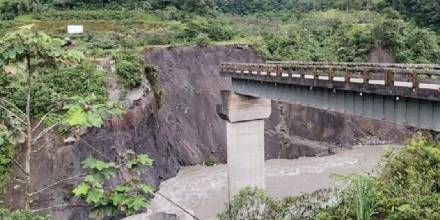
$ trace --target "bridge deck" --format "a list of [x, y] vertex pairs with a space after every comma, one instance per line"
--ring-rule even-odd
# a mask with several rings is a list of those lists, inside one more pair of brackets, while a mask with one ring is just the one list
[[280, 101], [300, 104], [322, 109], [404, 124], [440, 131], [440, 66], [434, 65], [371, 64], [355, 64], [347, 63], [341, 64], [307, 63], [297, 63], [244, 64], [222, 64], [222, 75], [231, 77], [233, 90], [238, 93]]
[[271, 62], [273, 63], [259, 64], [227, 63], [222, 65], [221, 73], [226, 76], [230, 76], [234, 78], [286, 84], [292, 84], [315, 87], [333, 88], [339, 90], [353, 91], [408, 97], [414, 98], [440, 101], [440, 65], [388, 64], [356, 63], [323, 63], [301, 62], [283, 63]]

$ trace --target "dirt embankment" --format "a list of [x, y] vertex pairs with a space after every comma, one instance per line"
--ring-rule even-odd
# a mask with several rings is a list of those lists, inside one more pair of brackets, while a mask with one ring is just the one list
[[[230, 88], [230, 80], [219, 76], [219, 65], [223, 62], [263, 62], [252, 48], [238, 48], [231, 46], [213, 46], [205, 48], [183, 47], [170, 49], [165, 48], [146, 49], [143, 55], [145, 61], [158, 66], [161, 84], [165, 92], [165, 101], [159, 110], [152, 94], [148, 94], [127, 111], [122, 118], [109, 120], [103, 128], [90, 130], [82, 137], [82, 141], [76, 145], [68, 146], [59, 143], [36, 154], [32, 162], [34, 183], [32, 187], [34, 191], [45, 187], [61, 179], [83, 173], [80, 162], [90, 156], [103, 159], [91, 146], [104, 153], [107, 157], [115, 158], [130, 148], [139, 153], [148, 153], [155, 161], [155, 167], [145, 172], [144, 179], [157, 186], [160, 182], [176, 175], [181, 166], [198, 164], [212, 157], [222, 162], [226, 161], [225, 123], [217, 116], [215, 107], [220, 101], [220, 90]], [[284, 104], [273, 102], [273, 114], [266, 123], [266, 158], [296, 158], [300, 156], [311, 156], [328, 154], [332, 148], [354, 144], [354, 139], [367, 135], [375, 134], [385, 139], [401, 141], [410, 133], [406, 128], [377, 121], [354, 118], [350, 116], [294, 105]], [[36, 209], [67, 204], [73, 205], [66, 208], [53, 209], [54, 219], [86, 219], [87, 212], [84, 206], [76, 206], [83, 203], [72, 196], [71, 190], [79, 182], [73, 179], [56, 185], [35, 197], [32, 206]], [[23, 188], [20, 184], [12, 183], [6, 189], [4, 195], [0, 197], [3, 207], [17, 207], [23, 203]]]

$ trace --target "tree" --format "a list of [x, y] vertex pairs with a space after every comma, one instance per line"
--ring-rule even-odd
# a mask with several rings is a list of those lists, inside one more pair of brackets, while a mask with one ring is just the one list
[[30, 192], [31, 180], [31, 166], [30, 162], [33, 149], [33, 144], [41, 138], [48, 132], [55, 127], [55, 124], [34, 136], [35, 131], [40, 127], [45, 117], [33, 127], [32, 122], [31, 107], [33, 82], [38, 75], [40, 71], [46, 68], [52, 67], [58, 63], [62, 63], [66, 65], [77, 63], [81, 60], [82, 54], [75, 50], [64, 51], [61, 46], [63, 42], [59, 39], [52, 38], [44, 33], [32, 30], [32, 26], [26, 26], [21, 28], [17, 31], [6, 34], [0, 41], [0, 67], [3, 69], [5, 65], [12, 65], [17, 67], [17, 74], [24, 74], [25, 79], [26, 97], [26, 106], [24, 111], [23, 111], [10, 102], [2, 99], [3, 105], [2, 109], [11, 113], [20, 125], [25, 128], [25, 158], [24, 160], [25, 166], [21, 168], [25, 175], [25, 209], [29, 210], [31, 191]]
[[440, 11], [440, 3], [436, 0], [398, 0], [400, 1], [392, 0], [385, 0], [386, 4], [394, 8], [411, 19], [414, 19], [417, 23], [434, 28], [438, 31], [440, 31], [440, 14], [437, 12]]
[[14, 18], [24, 13], [32, 11], [33, 7], [32, 2], [29, 0], [0, 0], [0, 20], [9, 20]]

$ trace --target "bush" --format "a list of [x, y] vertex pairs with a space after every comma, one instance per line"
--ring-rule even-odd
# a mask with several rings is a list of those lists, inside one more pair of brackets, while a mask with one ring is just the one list
[[296, 220], [309, 220], [314, 219], [315, 215], [320, 211], [322, 207], [330, 202], [332, 198], [332, 190], [320, 190], [310, 194], [304, 194], [298, 197], [290, 197], [280, 200], [273, 199], [263, 191], [258, 189], [253, 189], [248, 187], [241, 190], [218, 216], [218, 219], [223, 220], [229, 220], [260, 219], [264, 220], [268, 219], [273, 220], [289, 219]]
[[[11, 170], [12, 159], [15, 155], [15, 149], [14, 145], [10, 143], [10, 139], [12, 135], [11, 133], [3, 123], [1, 119], [0, 121], [0, 189], [3, 189], [2, 188], [7, 181]], [[1, 115], [0, 118], [2, 118]]]
[[277, 219], [306, 220], [310, 220], [314, 219], [317, 214], [320, 210], [331, 202], [334, 197], [334, 192], [329, 189], [324, 189], [308, 194], [304, 194], [300, 196], [296, 197], [288, 197], [278, 201]]
[[277, 209], [276, 202], [262, 190], [248, 187], [241, 190], [238, 194], [234, 196], [230, 204], [228, 204], [224, 211], [221, 212], [217, 217], [221, 220], [241, 220], [248, 219], [259, 220], [274, 219]]
[[209, 166], [213, 166], [219, 163], [218, 159], [215, 156], [211, 155], [203, 162], [205, 164], [203, 165]]
[[[152, 186], [144, 182], [141, 178], [142, 171], [149, 167], [152, 167], [154, 161], [145, 154], [137, 154], [129, 149], [123, 157], [117, 159], [124, 161], [123, 165], [115, 162], [106, 162], [90, 157], [82, 162], [83, 168], [88, 169], [88, 174], [80, 184], [76, 186], [73, 191], [74, 195], [83, 199], [87, 203], [90, 208], [89, 218], [93, 219], [106, 219], [105, 217], [116, 216], [119, 214], [126, 216], [135, 214], [148, 206], [150, 197], [154, 190]], [[130, 177], [121, 181], [123, 182], [115, 183], [114, 177], [123, 173]], [[113, 185], [108, 184], [113, 182]]]
[[202, 34], [206, 35], [210, 39], [216, 41], [221, 41], [233, 39], [234, 33], [231, 28], [224, 23], [218, 21], [213, 19], [209, 19], [202, 17], [194, 17], [193, 19], [189, 19], [182, 21], [185, 26], [180, 35], [180, 37], [189, 41], [193, 40]]
[[142, 61], [139, 56], [138, 53], [133, 50], [122, 50], [115, 53], [113, 57], [116, 61], [116, 68], [117, 74], [121, 76], [124, 80], [127, 87], [131, 89], [141, 85], [143, 77], [142, 73], [143, 68]]
[[[68, 97], [77, 96], [82, 96], [85, 94], [93, 94], [98, 97], [98, 99], [102, 101], [106, 100], [106, 93], [103, 81], [103, 72], [97, 70], [95, 64], [84, 62], [76, 66], [51, 69], [46, 70], [35, 82], [33, 87], [32, 114], [38, 116], [42, 116], [51, 110], [54, 113], [61, 108], [66, 101]], [[25, 91], [21, 84], [23, 79], [16, 76], [11, 80], [16, 81], [10, 85], [9, 90], [5, 96], [8, 100], [13, 101], [16, 105], [22, 109], [24, 109], [25, 103]]]
[[210, 43], [210, 41], [209, 37], [205, 34], [199, 34], [198, 36], [194, 38], [193, 42], [198, 46], [203, 47], [207, 47]]
[[36, 214], [29, 211], [21, 210], [12, 211], [4, 209], [0, 209], [0, 219], [3, 220], [50, 220], [52, 219], [48, 216], [42, 216], [36, 215]]

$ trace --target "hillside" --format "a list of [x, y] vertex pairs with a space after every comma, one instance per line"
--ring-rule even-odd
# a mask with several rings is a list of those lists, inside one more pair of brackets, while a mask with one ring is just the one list
[[323, 1], [319, 0], [303, 1], [297, 0], [227, 1], [218, 0], [212, 1], [197, 0], [193, 1], [100, 1], [41, 1], [37, 3], [26, 0], [1, 0], [0, 9], [4, 20], [0, 26], [0, 31], [6, 31], [25, 24], [35, 24], [37, 29], [45, 31], [52, 35], [64, 38], [67, 24], [84, 24], [86, 34], [75, 40], [75, 44], [92, 55], [100, 55], [124, 48], [137, 49], [145, 47], [164, 46], [222, 44], [250, 44], [255, 45], [260, 54], [269, 59], [286, 60], [331, 61], [367, 61], [373, 48], [385, 48], [391, 51], [397, 62], [412, 63], [439, 63], [440, 55], [438, 28], [439, 19], [437, 15], [429, 16], [421, 16], [430, 7], [434, 13], [439, 6], [433, 1], [425, 1], [422, 7], [412, 7], [412, 0], [402, 1], [398, 4], [390, 0], [367, 0], [349, 1], [341, 0]]
[[[220, 90], [231, 88], [231, 81], [219, 76], [219, 65], [224, 62], [262, 62], [269, 60], [352, 62], [440, 63], [440, 6], [435, 0], [248, 0], [45, 0], [0, 0], [0, 220], [47, 220], [118, 219], [147, 210], [148, 204], [160, 183], [177, 175], [181, 167], [200, 164], [209, 165], [226, 162], [225, 125], [216, 113]], [[272, 101], [272, 114], [265, 124], [265, 159], [295, 159], [299, 157], [326, 156], [365, 142], [403, 144], [414, 132], [415, 128], [297, 105]], [[375, 220], [384, 216], [435, 219], [439, 216], [438, 195], [439, 162], [438, 143], [423, 138], [410, 141], [410, 149], [401, 156], [404, 161], [413, 154], [419, 153], [413, 164], [402, 164], [389, 158], [388, 174], [376, 179], [361, 179], [378, 194], [368, 196], [377, 206]], [[344, 202], [326, 209], [313, 205], [317, 219], [354, 219], [352, 201], [356, 200], [349, 191], [345, 191]], [[387, 182], [388, 176], [400, 173], [394, 167], [407, 171], [409, 186], [402, 186], [394, 199], [392, 183], [398, 185], [406, 179]], [[84, 34], [67, 34], [67, 25], [84, 25]], [[418, 194], [417, 190], [424, 178], [433, 182], [432, 187]], [[405, 204], [412, 199], [403, 198], [406, 192], [421, 200], [409, 208]], [[288, 208], [296, 204], [297, 198], [279, 201]], [[430, 160], [430, 168], [423, 171], [425, 158]], [[396, 215], [395, 210], [402, 208], [408, 214]], [[425, 136], [435, 137], [435, 132], [426, 132]]]

